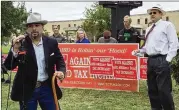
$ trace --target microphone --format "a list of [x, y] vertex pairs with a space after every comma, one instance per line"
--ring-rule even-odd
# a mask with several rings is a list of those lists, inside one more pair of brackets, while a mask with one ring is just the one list
[[26, 37], [29, 35], [26, 33], [24, 34], [25, 38], [21, 39], [20, 42], [21, 46], [19, 48], [19, 54], [20, 54], [23, 55], [21, 54], [25, 55], [26, 54], [26, 50], [25, 45]]

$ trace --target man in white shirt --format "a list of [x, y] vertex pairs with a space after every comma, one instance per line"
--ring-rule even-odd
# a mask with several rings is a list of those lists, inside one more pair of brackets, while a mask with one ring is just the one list
[[137, 50], [134, 51], [135, 54], [140, 53], [144, 53], [148, 55], [147, 70], [147, 75], [148, 93], [151, 105], [152, 110], [163, 110], [161, 109], [168, 110], [175, 110], [172, 94], [172, 84], [170, 70], [170, 63], [177, 53], [177, 51], [179, 44], [176, 31], [174, 26], [171, 22], [165, 21], [162, 20], [162, 16], [166, 13], [159, 7], [161, 6], [156, 6], [149, 9], [147, 11], [150, 16], [151, 20], [153, 24], [146, 29], [146, 36], [145, 34], [146, 40], [141, 49]]

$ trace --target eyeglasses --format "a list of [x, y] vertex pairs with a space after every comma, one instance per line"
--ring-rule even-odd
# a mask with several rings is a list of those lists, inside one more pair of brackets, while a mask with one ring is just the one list
[[124, 23], [128, 23], [130, 21], [123, 21]]
[[150, 12], [149, 15], [156, 14], [156, 12]]

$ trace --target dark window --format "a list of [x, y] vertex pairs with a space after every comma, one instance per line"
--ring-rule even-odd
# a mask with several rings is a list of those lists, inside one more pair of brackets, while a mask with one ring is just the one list
[[140, 24], [140, 19], [137, 19], [137, 24]]
[[148, 24], [148, 20], [149, 19], [145, 18], [145, 24]]

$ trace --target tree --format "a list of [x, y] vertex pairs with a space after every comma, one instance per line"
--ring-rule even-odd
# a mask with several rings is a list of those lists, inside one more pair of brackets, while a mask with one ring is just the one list
[[[176, 56], [172, 62], [171, 66], [172, 74], [173, 77], [178, 85], [179, 85], [179, 48]], [[177, 32], [178, 38], [179, 40], [179, 32]]]
[[86, 31], [87, 35], [91, 35], [88, 37], [99, 36], [103, 33], [104, 30], [110, 30], [110, 17], [111, 13], [110, 9], [106, 8], [103, 8], [100, 4], [99, 6], [98, 2], [94, 2], [96, 3], [92, 4], [91, 8], [86, 8], [84, 13], [85, 15], [85, 19], [86, 17], [85, 21], [84, 21], [82, 26], [85, 31]]
[[[13, 34], [17, 35], [18, 34], [18, 30], [20, 30], [22, 33], [24, 30], [23, 22], [25, 22], [27, 18], [28, 13], [27, 12], [25, 6], [25, 2], [18, 2], [18, 5], [16, 7], [12, 4], [15, 2], [9, 1], [2, 1], [1, 4], [1, 37], [4, 39], [8, 39]], [[3, 38], [3, 37], [7, 37], [8, 38]]]
[[179, 83], [179, 52], [178, 52], [172, 63], [171, 67], [172, 71], [172, 75], [178, 85]]

